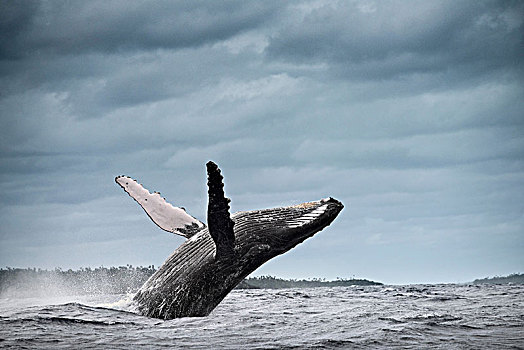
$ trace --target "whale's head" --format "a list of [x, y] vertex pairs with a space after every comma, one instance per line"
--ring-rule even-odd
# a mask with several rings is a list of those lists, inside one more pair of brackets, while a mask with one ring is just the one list
[[328, 198], [317, 201], [308, 202], [292, 206], [236, 213], [232, 217], [234, 224], [236, 252], [239, 258], [249, 265], [255, 267], [276, 256], [286, 252], [329, 225], [337, 216], [344, 207], [341, 202], [333, 198]]

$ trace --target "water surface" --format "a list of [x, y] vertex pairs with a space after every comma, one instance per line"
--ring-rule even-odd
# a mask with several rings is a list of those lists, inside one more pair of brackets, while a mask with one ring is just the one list
[[55, 349], [81, 348], [86, 349], [145, 349], [168, 348], [213, 349], [413, 349], [427, 348], [446, 349], [524, 349], [524, 285], [414, 285], [410, 286], [377, 286], [268, 290], [234, 290], [208, 317], [179, 319], [164, 321], [134, 314], [129, 295], [68, 296], [43, 298], [0, 298], [0, 348]]

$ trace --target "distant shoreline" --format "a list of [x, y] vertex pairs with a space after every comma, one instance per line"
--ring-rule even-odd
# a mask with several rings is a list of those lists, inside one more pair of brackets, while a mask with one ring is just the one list
[[515, 284], [524, 284], [524, 274], [514, 273], [516, 274], [511, 274], [507, 276], [501, 276], [489, 277], [475, 280], [471, 283], [476, 284], [506, 284], [510, 283]]
[[247, 278], [238, 285], [236, 289], [273, 289], [296, 288], [305, 288], [328, 287], [355, 286], [383, 285], [382, 283], [363, 279], [343, 279], [339, 278], [335, 280], [329, 281], [320, 278], [306, 279], [299, 280], [295, 279], [283, 279], [272, 276], [262, 276], [260, 277], [255, 277]]
[[[0, 269], [0, 297], [22, 296], [21, 297], [56, 295], [89, 294], [120, 294], [136, 292], [156, 270], [153, 265], [146, 267], [134, 267], [128, 264], [127, 266], [113, 267], [83, 268], [76, 270], [63, 270], [58, 268], [53, 270], [47, 270], [32, 268], [10, 268]], [[306, 279], [284, 279], [272, 276], [248, 277], [238, 285], [235, 289], [274, 289], [297, 288], [333, 287], [356, 286], [380, 286], [384, 283], [363, 279], [348, 279], [338, 278], [334, 280], [327, 280], [318, 278]], [[524, 274], [512, 274], [508, 276], [499, 276], [477, 279], [465, 284], [524, 284]]]

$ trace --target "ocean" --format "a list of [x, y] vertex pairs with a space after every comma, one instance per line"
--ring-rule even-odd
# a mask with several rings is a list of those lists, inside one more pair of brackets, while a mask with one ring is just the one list
[[175, 319], [166, 321], [144, 317], [133, 312], [132, 295], [110, 294], [29, 298], [0, 298], [0, 349], [220, 349], [524, 349], [524, 285], [464, 285], [446, 284], [436, 285], [325, 287], [304, 289], [262, 289], [234, 290], [208, 317]]

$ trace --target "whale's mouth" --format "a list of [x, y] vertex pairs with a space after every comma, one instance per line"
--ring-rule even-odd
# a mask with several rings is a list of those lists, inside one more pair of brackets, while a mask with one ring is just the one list
[[248, 241], [246, 246], [264, 245], [269, 247], [269, 255], [274, 256], [284, 253], [329, 225], [337, 216], [344, 207], [341, 202], [333, 198], [328, 198], [317, 201], [304, 203], [292, 206], [246, 212], [240, 212], [233, 215], [232, 218], [235, 222], [234, 230], [239, 242], [244, 242], [244, 238]]
[[330, 218], [331, 217], [336, 217], [343, 207], [342, 203], [332, 197], [314, 202], [308, 202], [290, 207], [290, 209], [296, 209], [301, 212], [299, 217], [290, 217], [288, 226], [291, 228], [297, 228]]
[[291, 215], [287, 221], [289, 230], [284, 231], [282, 234], [288, 236], [289, 242], [287, 249], [294, 247], [295, 245], [312, 236], [330, 224], [337, 216], [344, 207], [340, 201], [330, 197], [319, 201], [306, 203], [289, 208], [292, 209], [299, 210], [300, 212], [299, 216]]

